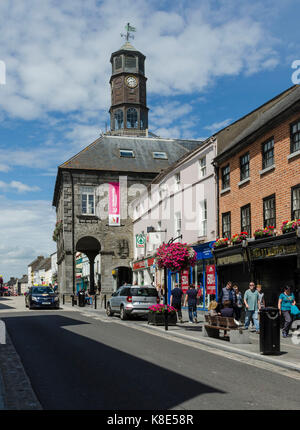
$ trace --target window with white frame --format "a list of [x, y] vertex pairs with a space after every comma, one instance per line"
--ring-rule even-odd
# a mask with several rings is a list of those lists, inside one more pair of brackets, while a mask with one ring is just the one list
[[200, 209], [199, 213], [200, 217], [199, 228], [199, 236], [206, 236], [207, 234], [207, 201], [206, 199], [200, 202]]
[[206, 156], [205, 156], [200, 159], [199, 160], [199, 175], [201, 179], [203, 177], [206, 176]]
[[82, 214], [93, 215], [95, 214], [95, 191], [94, 187], [81, 187], [81, 212]]
[[181, 235], [182, 221], [181, 217], [181, 213], [180, 212], [176, 212], [175, 215], [175, 222], [174, 237], [176, 238]]
[[181, 180], [180, 173], [176, 173], [175, 176], [175, 191], [178, 191], [180, 188], [180, 184]]

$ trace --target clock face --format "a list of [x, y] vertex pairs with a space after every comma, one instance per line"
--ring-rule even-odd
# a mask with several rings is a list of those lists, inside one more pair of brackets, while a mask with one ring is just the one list
[[126, 79], [126, 85], [130, 88], [135, 88], [137, 86], [138, 82], [136, 77], [132, 76], [128, 76]]

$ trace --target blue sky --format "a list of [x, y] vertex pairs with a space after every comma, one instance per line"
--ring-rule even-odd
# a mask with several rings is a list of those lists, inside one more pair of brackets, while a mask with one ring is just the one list
[[209, 136], [291, 86], [292, 61], [300, 59], [299, 15], [300, 5], [298, 0], [249, 1], [227, 0], [184, 1], [102, 0], [0, 0], [0, 23], [1, 31], [0, 60], [6, 63], [6, 85], [0, 85], [0, 229], [2, 240], [0, 244], [0, 272], [6, 279], [10, 276], [19, 276], [27, 272], [27, 264], [37, 255], [47, 255], [55, 250], [52, 234], [56, 214], [51, 206], [57, 166], [96, 139], [109, 121], [108, 111], [110, 104], [110, 55], [124, 43], [120, 36], [127, 21], [136, 27], [134, 46], [146, 55], [146, 68], [150, 130], [163, 137], [202, 139]]

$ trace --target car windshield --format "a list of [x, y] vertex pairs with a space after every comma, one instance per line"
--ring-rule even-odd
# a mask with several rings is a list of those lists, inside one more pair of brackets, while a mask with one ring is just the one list
[[54, 293], [53, 289], [50, 287], [35, 287], [33, 288], [32, 289], [32, 294], [45, 294]]
[[131, 295], [134, 296], [139, 296], [154, 297], [158, 296], [158, 294], [156, 288], [141, 287], [137, 287], [135, 288], [131, 288]]

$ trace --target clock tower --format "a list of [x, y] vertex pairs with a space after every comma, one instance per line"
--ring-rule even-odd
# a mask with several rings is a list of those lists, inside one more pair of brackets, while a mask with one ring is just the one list
[[148, 109], [146, 103], [146, 83], [145, 70], [144, 66], [146, 57], [138, 51], [129, 43], [130, 31], [135, 31], [134, 27], [127, 24], [126, 42], [120, 49], [112, 54], [110, 61], [112, 65], [112, 75], [110, 79], [111, 91], [110, 124], [111, 125], [109, 134], [116, 135], [139, 136], [146, 136], [148, 128]]

